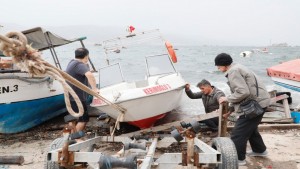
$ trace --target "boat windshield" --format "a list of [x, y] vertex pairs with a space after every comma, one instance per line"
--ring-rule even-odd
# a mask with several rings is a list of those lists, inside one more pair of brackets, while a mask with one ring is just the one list
[[101, 88], [112, 85], [120, 83], [125, 81], [124, 80], [123, 75], [121, 70], [120, 65], [119, 63], [115, 63], [117, 64], [113, 64], [106, 67], [100, 68], [99, 72], [99, 76], [100, 88]]
[[[146, 61], [148, 74], [148, 77], [160, 75], [164, 75], [169, 74], [176, 73], [176, 71], [168, 55], [167, 54], [164, 54], [160, 55], [150, 56], [146, 57]], [[100, 88], [101, 88], [113, 85], [120, 83], [125, 82], [122, 70], [121, 71], [120, 63], [116, 63], [99, 69], [99, 76]]]
[[176, 71], [168, 55], [166, 54], [162, 54], [164, 55], [160, 55], [150, 56], [146, 57], [147, 68], [148, 70], [148, 75], [149, 77], [159, 75], [165, 74], [176, 73]]

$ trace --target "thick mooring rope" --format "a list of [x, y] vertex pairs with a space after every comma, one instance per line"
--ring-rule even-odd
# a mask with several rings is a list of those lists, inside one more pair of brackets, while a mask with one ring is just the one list
[[[66, 82], [66, 80], [82, 90], [102, 100], [108, 105], [113, 107], [120, 112], [120, 113], [116, 121], [116, 124], [112, 133], [113, 136], [115, 129], [119, 127], [119, 122], [123, 120], [124, 114], [127, 110], [119, 105], [118, 105], [111, 102], [98, 94], [66, 73], [54, 66], [43, 60], [40, 53], [27, 44], [27, 39], [25, 35], [19, 32], [9, 32], [4, 36], [0, 35], [0, 49], [4, 55], [8, 56], [12, 56], [14, 64], [22, 70], [20, 71], [25, 71], [33, 75], [49, 75], [57, 80], [62, 84], [64, 91], [64, 96], [67, 109], [70, 114], [75, 117], [79, 117], [82, 116], [84, 110], [81, 102], [78, 97], [74, 91]], [[78, 106], [79, 112], [74, 112], [70, 104], [69, 95], [70, 93], [76, 102], [77, 106]]]
[[[27, 44], [27, 38], [22, 33], [18, 32], [9, 32], [4, 36], [0, 35], [0, 49], [4, 55], [13, 57], [13, 63], [23, 71], [25, 71], [32, 75], [41, 76], [48, 75], [59, 81], [62, 85], [64, 90], [64, 97], [67, 109], [70, 114], [75, 117], [79, 117], [82, 116], [84, 111], [83, 106], [80, 100], [72, 88], [67, 84], [65, 80], [60, 73], [60, 72], [55, 69], [52, 65], [41, 59], [41, 54], [36, 50], [31, 47], [31, 46]], [[71, 107], [69, 98], [69, 93], [73, 97], [78, 107], [79, 112], [75, 113]]]

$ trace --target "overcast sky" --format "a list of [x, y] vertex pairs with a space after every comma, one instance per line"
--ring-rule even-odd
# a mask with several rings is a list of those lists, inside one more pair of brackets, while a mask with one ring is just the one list
[[270, 43], [281, 43], [285, 42], [291, 45], [300, 45], [300, 0], [1, 0], [0, 11], [0, 24], [4, 26], [7, 23], [12, 23], [28, 27], [45, 26], [51, 26], [86, 25], [109, 26], [124, 27], [131, 25], [135, 26], [137, 30], [146, 30], [159, 28], [164, 33], [170, 33], [186, 37], [192, 39], [200, 39], [208, 44], [213, 45], [270, 45]]

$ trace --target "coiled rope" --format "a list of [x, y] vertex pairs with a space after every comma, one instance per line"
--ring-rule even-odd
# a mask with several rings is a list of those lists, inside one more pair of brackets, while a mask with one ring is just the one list
[[[126, 109], [118, 105], [112, 103], [98, 94], [66, 73], [52, 65], [47, 62], [41, 58], [41, 53], [31, 47], [28, 43], [26, 36], [20, 32], [9, 32], [4, 36], [0, 34], [0, 49], [4, 55], [13, 57], [12, 61], [15, 65], [21, 69], [21, 71], [25, 71], [32, 75], [36, 75], [39, 76], [44, 75], [48, 75], [59, 81], [62, 85], [64, 90], [64, 97], [67, 109], [70, 114], [75, 117], [79, 117], [83, 115], [84, 110], [81, 102], [77, 95], [74, 91], [66, 82], [66, 80], [82, 90], [102, 100], [107, 104], [112, 106], [116, 109], [120, 111], [120, 116], [123, 116], [126, 110]], [[77, 105], [79, 110], [77, 113], [72, 110], [69, 98], [69, 93], [73, 97]]]

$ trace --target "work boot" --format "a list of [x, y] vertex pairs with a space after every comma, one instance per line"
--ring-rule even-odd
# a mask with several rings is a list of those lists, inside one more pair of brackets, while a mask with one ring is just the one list
[[266, 149], [264, 152], [260, 153], [253, 152], [252, 150], [248, 151], [247, 150], [247, 154], [248, 156], [257, 157], [264, 157], [268, 155], [268, 153]]
[[240, 166], [245, 166], [246, 164], [246, 160], [238, 160], [239, 167]]

